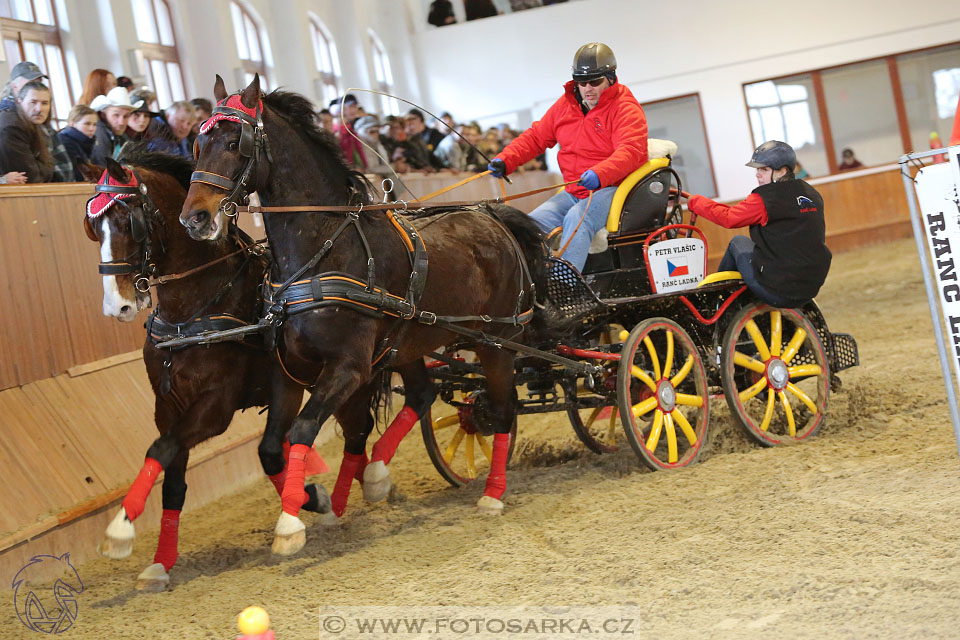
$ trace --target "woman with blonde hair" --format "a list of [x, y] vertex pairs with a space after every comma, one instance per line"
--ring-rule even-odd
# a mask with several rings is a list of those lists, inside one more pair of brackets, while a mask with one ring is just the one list
[[117, 82], [113, 73], [107, 70], [98, 68], [91, 71], [86, 80], [83, 91], [78, 103], [89, 106], [95, 97], [101, 95], [105, 95], [112, 89], [117, 86]]

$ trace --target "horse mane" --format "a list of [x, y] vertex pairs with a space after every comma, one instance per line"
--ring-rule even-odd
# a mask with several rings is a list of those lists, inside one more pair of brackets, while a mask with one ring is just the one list
[[361, 172], [351, 169], [347, 163], [340, 145], [332, 134], [320, 127], [312, 103], [302, 95], [292, 92], [277, 89], [262, 97], [264, 103], [275, 111], [295, 129], [305, 135], [307, 139], [321, 151], [324, 157], [330, 159], [324, 169], [337, 176], [342, 176], [342, 182], [350, 197], [350, 204], [367, 203], [372, 201], [372, 185]]
[[193, 160], [184, 157], [161, 152], [149, 151], [144, 143], [124, 145], [118, 160], [122, 163], [129, 164], [169, 175], [175, 179], [183, 186], [185, 190], [189, 190], [192, 175], [195, 165]]

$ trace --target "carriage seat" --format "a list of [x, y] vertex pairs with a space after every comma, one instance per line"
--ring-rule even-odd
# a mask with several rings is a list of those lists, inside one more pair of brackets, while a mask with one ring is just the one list
[[702, 287], [707, 285], [730, 280], [742, 280], [741, 272], [736, 271], [722, 271], [707, 275], [706, 277], [697, 284], [697, 287]]

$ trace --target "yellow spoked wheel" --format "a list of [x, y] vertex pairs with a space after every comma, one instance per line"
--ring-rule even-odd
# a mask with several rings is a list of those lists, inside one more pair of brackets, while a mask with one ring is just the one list
[[753, 303], [738, 311], [727, 328], [721, 347], [721, 382], [731, 413], [751, 437], [766, 446], [802, 441], [817, 432], [824, 422], [830, 383], [829, 369], [824, 347], [815, 328], [799, 310], [773, 308], [763, 304]]
[[699, 352], [688, 334], [674, 320], [655, 318], [639, 323], [630, 333], [622, 348], [618, 377], [618, 404], [627, 439], [636, 453], [647, 466], [654, 470], [685, 467], [695, 462], [706, 440], [709, 418], [709, 402], [706, 375]]
[[[456, 412], [435, 419], [421, 421], [421, 428], [424, 441], [431, 460], [438, 472], [453, 486], [462, 487], [479, 477], [485, 477], [488, 471], [492, 454], [493, 436], [480, 434], [473, 420], [472, 395], [464, 399], [466, 406], [456, 407]], [[511, 438], [508, 461], [512, 455], [516, 440], [517, 422], [515, 417], [511, 431]]]
[[568, 417], [576, 434], [588, 449], [596, 453], [609, 453], [616, 452], [619, 448], [617, 440], [622, 431], [623, 426], [619, 417], [619, 409], [616, 405], [594, 406], [605, 402], [606, 398], [587, 389], [577, 388], [575, 400], [580, 404], [586, 404], [586, 407], [571, 407], [567, 409]]

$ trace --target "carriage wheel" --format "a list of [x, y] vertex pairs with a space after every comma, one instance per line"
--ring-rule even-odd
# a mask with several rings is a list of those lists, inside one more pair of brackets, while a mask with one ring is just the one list
[[[492, 455], [493, 436], [485, 436], [478, 432], [472, 418], [472, 398], [468, 396], [465, 400], [467, 406], [457, 408], [457, 412], [434, 420], [426, 419], [421, 421], [422, 436], [430, 458], [437, 471], [453, 486], [461, 488], [488, 471]], [[511, 440], [508, 455], [508, 464], [516, 443], [517, 421], [515, 416], [511, 431]]]
[[688, 334], [674, 321], [662, 317], [640, 322], [630, 333], [622, 348], [617, 385], [619, 408], [627, 438], [635, 452], [647, 466], [654, 470], [685, 467], [695, 462], [706, 440], [709, 416], [709, 401], [706, 375], [699, 352]]
[[[594, 407], [571, 407], [567, 409], [568, 417], [577, 436], [586, 447], [592, 451], [599, 454], [616, 452], [619, 448], [617, 441], [617, 435], [621, 430], [622, 426], [619, 417], [619, 409], [616, 405]], [[576, 397], [568, 400], [575, 400], [583, 398], [596, 398], [601, 397], [585, 389], [578, 388]]]
[[750, 436], [765, 446], [801, 441], [817, 432], [824, 422], [830, 383], [830, 373], [823, 345], [815, 328], [798, 309], [779, 309], [753, 302], [736, 313], [726, 332], [721, 347], [721, 383], [731, 412]]

